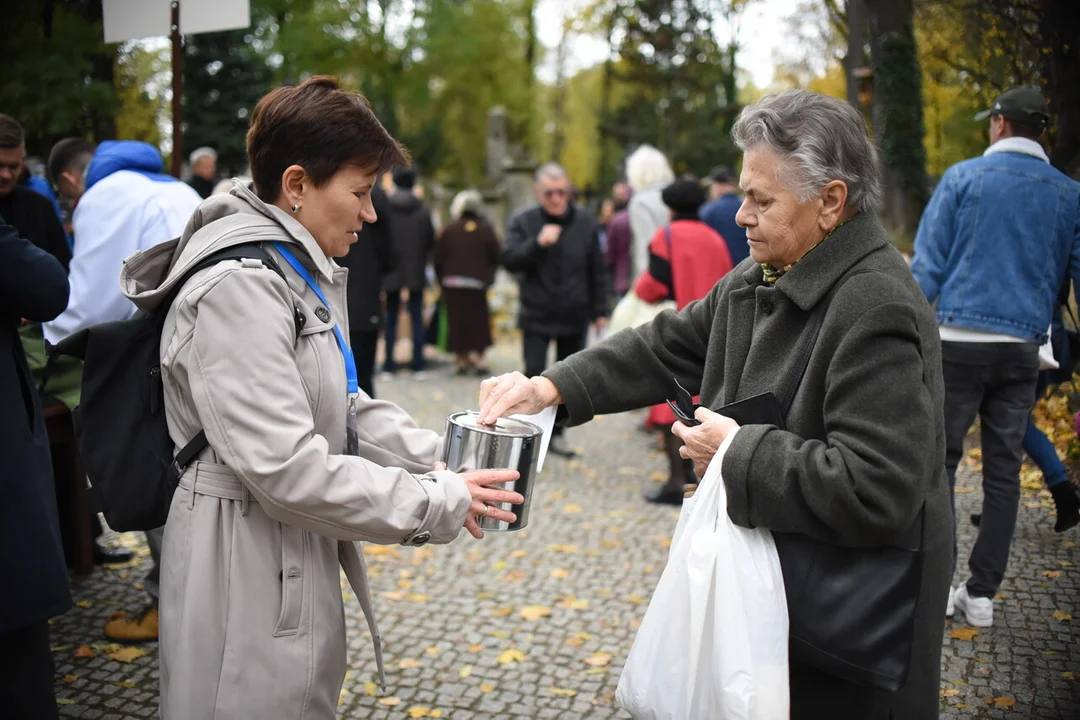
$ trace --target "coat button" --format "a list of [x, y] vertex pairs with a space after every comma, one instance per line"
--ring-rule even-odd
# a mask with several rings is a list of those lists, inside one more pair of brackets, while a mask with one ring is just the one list
[[315, 314], [320, 321], [325, 323], [330, 321], [330, 314], [328, 310], [324, 307], [319, 306], [314, 310]]
[[410, 540], [410, 544], [414, 546], [421, 546], [425, 544], [430, 541], [431, 537], [430, 532], [424, 531], [413, 536]]

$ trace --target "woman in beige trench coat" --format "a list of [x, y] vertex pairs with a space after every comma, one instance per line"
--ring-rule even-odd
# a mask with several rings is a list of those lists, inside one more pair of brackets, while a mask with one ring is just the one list
[[[339, 573], [343, 567], [365, 614], [382, 678], [380, 641], [358, 541], [414, 545], [451, 542], [464, 526], [480, 538], [475, 515], [510, 516], [486, 503], [521, 502], [520, 496], [487, 486], [516, 477], [511, 471], [480, 471], [460, 475], [436, 468], [442, 442], [435, 433], [419, 429], [398, 406], [348, 394], [346, 349], [337, 334], [348, 337], [345, 294], [347, 272], [331, 260], [345, 254], [364, 223], [376, 220], [369, 194], [379, 172], [408, 162], [407, 154], [384, 130], [360, 96], [340, 90], [333, 78], [314, 78], [297, 87], [276, 89], [256, 106], [247, 140], [254, 188], [235, 183], [230, 193], [202, 203], [181, 238], [128, 258], [121, 280], [126, 294], [142, 309], [154, 310], [180, 288], [169, 309], [161, 342], [162, 376], [170, 435], [179, 449], [202, 429], [210, 445], [183, 474], [171, 506], [164, 537], [160, 605], [161, 716], [167, 720], [263, 718], [333, 719], [346, 666], [345, 624]], [[179, 283], [185, 272], [213, 251], [258, 242], [285, 274], [286, 280], [257, 260], [225, 260]], [[350, 407], [355, 406], [355, 455], [346, 454]]]

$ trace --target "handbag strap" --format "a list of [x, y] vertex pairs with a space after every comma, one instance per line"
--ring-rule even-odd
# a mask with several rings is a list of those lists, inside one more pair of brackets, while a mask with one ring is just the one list
[[869, 269], [861, 269], [852, 272], [843, 277], [833, 287], [823, 300], [818, 303], [813, 309], [807, 325], [808, 330], [804, 334], [805, 340], [800, 349], [795, 374], [793, 374], [787, 390], [780, 399], [781, 411], [785, 420], [806, 372], [827, 312], [833, 298], [843, 285], [853, 277], [857, 275], [877, 272]]

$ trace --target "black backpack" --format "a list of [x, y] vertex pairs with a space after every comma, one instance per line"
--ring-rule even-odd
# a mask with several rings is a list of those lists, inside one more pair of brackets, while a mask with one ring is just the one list
[[173, 493], [185, 469], [209, 443], [202, 430], [175, 455], [167, 426], [160, 369], [160, 342], [166, 315], [184, 283], [196, 272], [227, 259], [257, 259], [284, 279], [283, 271], [267, 252], [257, 245], [249, 243], [230, 247], [210, 255], [191, 268], [154, 312], [139, 312], [128, 320], [98, 324], [73, 334], [48, 350], [50, 354], [71, 355], [84, 361], [80, 406], [73, 410], [75, 433], [85, 470], [90, 482], [93, 509], [103, 513], [110, 528], [117, 531], [144, 531], [164, 526]]

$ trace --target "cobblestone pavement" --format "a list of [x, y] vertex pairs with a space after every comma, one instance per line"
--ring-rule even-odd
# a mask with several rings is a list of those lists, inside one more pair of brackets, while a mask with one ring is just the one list
[[[465, 536], [449, 547], [368, 547], [372, 583], [386, 645], [388, 692], [377, 696], [373, 656], [357, 601], [347, 594], [349, 670], [340, 704], [341, 718], [627, 718], [613, 702], [618, 676], [651, 593], [660, 576], [677, 510], [649, 506], [640, 497], [649, 484], [662, 478], [666, 464], [651, 436], [641, 433], [642, 413], [604, 417], [567, 435], [582, 454], [575, 460], [552, 458], [537, 487], [528, 529], [512, 534], [491, 533], [479, 543]], [[1026, 488], [1010, 569], [996, 607], [996, 625], [967, 640], [960, 623], [946, 624], [941, 713], [948, 717], [1080, 718], [1080, 658], [1080, 631], [1060, 613], [1080, 615], [1078, 534], [1054, 535], [1046, 499]], [[146, 599], [139, 586], [148, 562], [127, 568], [98, 570], [73, 585], [80, 606], [53, 622], [57, 685], [62, 717], [123, 719], [155, 716], [157, 683], [156, 644], [140, 646], [147, 654], [125, 663], [111, 659], [100, 629], [110, 614], [121, 608], [137, 611]], [[477, 380], [451, 378], [446, 368], [434, 369], [422, 383], [403, 376], [377, 385], [381, 395], [402, 404], [422, 425], [441, 430], [447, 412], [476, 406]], [[981, 497], [973, 466], [965, 468], [958, 497], [959, 516], [966, 519]], [[517, 349], [504, 345], [490, 358], [496, 372], [518, 367]], [[961, 557], [965, 559], [974, 537], [966, 521], [961, 528]], [[82, 645], [90, 646], [92, 658], [73, 656]], [[142, 536], [124, 535], [117, 542], [136, 544]]]

